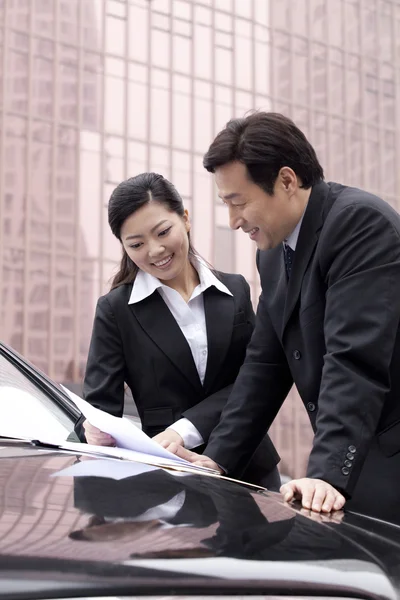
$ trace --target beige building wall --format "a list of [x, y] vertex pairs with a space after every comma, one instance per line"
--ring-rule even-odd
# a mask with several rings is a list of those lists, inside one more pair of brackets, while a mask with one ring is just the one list
[[[211, 176], [202, 168], [202, 157], [213, 137], [231, 116], [242, 116], [252, 108], [282, 111], [293, 118], [314, 143], [328, 178], [373, 190], [398, 208], [399, 188], [400, 1], [390, 0], [0, 0], [0, 336], [58, 381], [81, 381], [96, 298], [106, 291], [120, 255], [120, 247], [107, 228], [107, 204], [111, 191], [123, 179], [148, 169], [158, 171], [175, 182], [192, 217], [194, 243], [199, 252], [219, 269], [241, 273], [250, 281], [255, 305], [259, 292], [253, 245], [243, 233], [229, 230], [226, 208], [218, 201]], [[294, 392], [273, 426], [273, 435], [290, 475], [303, 474], [311, 437], [307, 414]]]

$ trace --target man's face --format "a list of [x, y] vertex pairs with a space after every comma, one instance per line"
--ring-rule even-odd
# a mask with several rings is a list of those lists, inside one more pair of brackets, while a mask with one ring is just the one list
[[294, 197], [298, 185], [296, 177], [291, 169], [284, 167], [281, 171], [275, 183], [273, 195], [269, 195], [250, 179], [246, 167], [243, 163], [236, 161], [219, 167], [215, 171], [215, 179], [220, 197], [229, 209], [230, 227], [235, 230], [241, 228], [257, 245], [258, 249], [265, 250], [276, 247], [287, 238], [294, 229], [302, 214]]

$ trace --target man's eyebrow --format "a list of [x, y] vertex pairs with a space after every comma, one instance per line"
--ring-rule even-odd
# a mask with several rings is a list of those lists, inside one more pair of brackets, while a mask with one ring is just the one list
[[219, 197], [224, 201], [231, 200], [235, 198], [240, 197], [240, 194], [238, 193], [232, 193], [224, 196], [219, 194]]

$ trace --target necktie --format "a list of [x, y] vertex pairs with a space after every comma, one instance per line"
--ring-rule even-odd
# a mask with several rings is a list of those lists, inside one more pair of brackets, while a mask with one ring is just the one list
[[284, 256], [287, 275], [288, 279], [290, 276], [295, 252], [290, 246], [285, 243], [284, 244]]

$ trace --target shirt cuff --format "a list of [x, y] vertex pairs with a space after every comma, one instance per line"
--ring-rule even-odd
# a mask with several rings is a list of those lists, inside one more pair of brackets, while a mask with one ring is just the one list
[[201, 435], [197, 429], [189, 420], [185, 418], [181, 418], [181, 419], [172, 424], [168, 428], [173, 430], [177, 433], [182, 437], [184, 444], [185, 449], [192, 449], [201, 445], [205, 443]]

